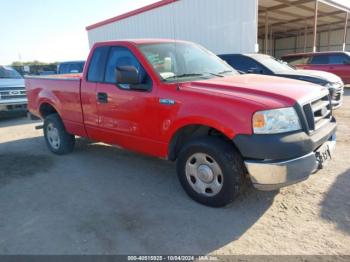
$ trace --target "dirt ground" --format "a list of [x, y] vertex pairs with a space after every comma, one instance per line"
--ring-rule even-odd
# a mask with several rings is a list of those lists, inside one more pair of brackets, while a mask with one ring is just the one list
[[72, 154], [60, 157], [50, 154], [45, 145], [42, 132], [34, 129], [36, 124], [23, 118], [0, 120], [0, 254], [227, 254], [297, 254], [301, 255], [334, 254], [350, 254], [350, 88], [345, 93], [344, 106], [335, 112], [339, 125], [337, 149], [333, 161], [324, 169], [306, 181], [275, 192], [260, 192], [250, 188], [236, 201], [226, 208], [212, 209], [198, 204], [188, 198], [177, 181], [174, 164], [161, 160], [143, 156], [104, 145], [79, 140], [76, 149]]

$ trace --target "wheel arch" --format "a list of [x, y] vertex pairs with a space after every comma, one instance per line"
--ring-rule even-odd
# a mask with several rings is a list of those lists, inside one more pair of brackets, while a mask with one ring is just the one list
[[179, 153], [184, 145], [190, 140], [198, 137], [205, 136], [216, 136], [221, 138], [229, 142], [233, 145], [232, 138], [234, 134], [228, 130], [224, 130], [218, 126], [201, 123], [199, 124], [186, 124], [178, 127], [172, 135], [168, 145], [168, 159], [174, 162], [177, 158]]
[[39, 112], [40, 116], [44, 119], [49, 115], [53, 114], [57, 114], [60, 115], [58, 111], [55, 106], [53, 106], [51, 102], [47, 101], [42, 101], [40, 104], [39, 108]]

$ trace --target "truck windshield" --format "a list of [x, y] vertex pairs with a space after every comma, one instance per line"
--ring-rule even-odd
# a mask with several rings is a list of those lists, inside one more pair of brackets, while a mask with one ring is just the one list
[[238, 75], [239, 73], [214, 54], [207, 50], [197, 45], [189, 43], [162, 43], [141, 45], [140, 50], [164, 82], [173, 82], [205, 78], [222, 77], [225, 75]]
[[5, 79], [21, 79], [22, 77], [17, 71], [10, 67], [4, 66], [0, 66], [0, 78]]

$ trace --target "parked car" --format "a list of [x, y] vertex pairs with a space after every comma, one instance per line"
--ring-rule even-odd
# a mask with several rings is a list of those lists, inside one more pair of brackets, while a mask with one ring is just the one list
[[43, 131], [48, 148], [55, 154], [66, 154], [73, 150], [76, 136], [85, 137], [149, 155], [177, 162], [177, 173], [181, 184], [190, 197], [201, 203], [212, 206], [223, 206], [234, 200], [241, 190], [247, 175], [257, 189], [272, 190], [304, 180], [328, 162], [335, 147], [336, 122], [333, 116], [327, 88], [301, 81], [267, 76], [241, 75], [214, 54], [199, 46], [190, 42], [166, 40], [141, 40], [112, 41], [95, 44], [91, 50], [83, 75], [39, 77], [26, 78], [30, 112], [44, 120]]
[[311, 70], [297, 70], [285, 63], [271, 56], [263, 54], [230, 54], [226, 55], [219, 55], [219, 57], [226, 61], [231, 66], [243, 73], [250, 73], [268, 75], [295, 79], [309, 82], [327, 87], [330, 92], [332, 100], [333, 109], [339, 108], [342, 104], [344, 91], [344, 84], [340, 78], [333, 74], [321, 71]]
[[27, 111], [27, 99], [26, 95], [24, 79], [22, 77], [17, 71], [12, 68], [8, 66], [0, 66], [0, 114], [1, 116], [13, 113], [23, 113]]
[[63, 62], [58, 64], [57, 69], [57, 73], [60, 74], [64, 74], [79, 73], [83, 72], [84, 64], [85, 66], [85, 61], [66, 61], [68, 62]]
[[337, 109], [342, 106], [344, 95], [344, 87], [345, 87], [344, 83], [340, 77], [332, 73], [326, 72], [327, 71], [313, 70], [299, 69], [295, 69], [299, 72], [301, 72], [312, 76], [319, 77], [326, 79], [329, 81], [329, 85], [328, 83], [327, 86], [329, 89], [332, 101], [332, 103], [333, 109]]
[[350, 53], [346, 52], [320, 52], [316, 53], [310, 53], [294, 54], [283, 56], [282, 59], [292, 65], [300, 69], [314, 70], [318, 70], [325, 71], [338, 75], [342, 79], [345, 84], [350, 84]]

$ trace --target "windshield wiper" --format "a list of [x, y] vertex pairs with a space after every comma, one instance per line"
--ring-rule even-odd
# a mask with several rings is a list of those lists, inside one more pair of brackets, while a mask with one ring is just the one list
[[206, 72], [204, 73], [207, 74], [219, 77], [225, 77], [220, 73], [222, 72], [218, 73]]
[[[204, 72], [202, 73], [189, 73], [178, 75], [173, 76], [163, 79], [166, 81], [173, 79], [179, 78], [192, 77], [201, 77], [206, 78], [206, 75], [210, 75], [220, 77], [225, 77], [220, 73]], [[226, 71], [222, 73], [227, 73]], [[227, 72], [231, 72], [233, 71], [229, 71]]]
[[227, 73], [231, 73], [234, 71], [230, 70], [226, 70], [218, 73], [216, 74], [222, 75]]
[[203, 74], [195, 73], [191, 73], [189, 74], [184, 74], [172, 76], [164, 79], [164, 80], [168, 81], [167, 80], [179, 78], [190, 77], [194, 77], [198, 76], [200, 77], [204, 76]]

